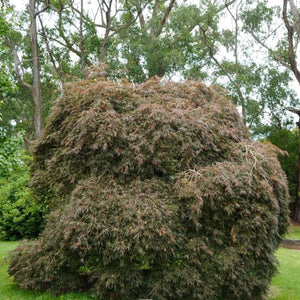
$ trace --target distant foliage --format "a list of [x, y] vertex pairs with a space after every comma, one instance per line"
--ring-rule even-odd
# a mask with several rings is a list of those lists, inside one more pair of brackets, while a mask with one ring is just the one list
[[21, 135], [15, 135], [15, 136], [3, 138], [3, 142], [0, 145], [0, 240], [16, 240], [34, 238], [41, 232], [43, 221], [44, 206], [42, 203], [38, 203], [28, 185], [30, 177], [29, 166], [28, 165], [32, 158], [27, 154], [25, 152], [22, 146], [23, 140]]
[[172, 83], [162, 83], [157, 77], [140, 85], [132, 85], [124, 81], [118, 83], [94, 79], [71, 84], [53, 110], [43, 134], [36, 145], [34, 152], [33, 175], [31, 183], [36, 195], [53, 207], [44, 231], [38, 240], [21, 244], [12, 255], [9, 272], [21, 287], [37, 290], [49, 290], [55, 293], [79, 290], [89, 290], [103, 299], [135, 299], [142, 298], [165, 299], [261, 299], [276, 271], [274, 252], [288, 227], [288, 189], [285, 176], [277, 159], [277, 148], [251, 141], [236, 109], [223, 91], [216, 87], [208, 87], [200, 82]]
[[[296, 200], [297, 175], [298, 164], [299, 142], [299, 134], [298, 130], [291, 131], [286, 129], [282, 129], [272, 133], [268, 136], [268, 140], [281, 149], [286, 152], [284, 155], [279, 155], [278, 159], [279, 159], [282, 168], [285, 172], [288, 180], [289, 190], [291, 197], [292, 201]], [[293, 202], [291, 204], [293, 210]]]
[[8, 137], [0, 134], [0, 178], [6, 178], [10, 176], [15, 172], [17, 172], [23, 169], [26, 163], [26, 159], [28, 162], [28, 157], [24, 156], [24, 151], [22, 151], [23, 140], [22, 135], [15, 135]]

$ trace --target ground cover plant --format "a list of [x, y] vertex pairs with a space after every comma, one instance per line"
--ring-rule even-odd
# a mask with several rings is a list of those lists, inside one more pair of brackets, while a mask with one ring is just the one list
[[103, 299], [115, 298], [120, 299], [150, 298], [159, 299], [261, 299], [276, 271], [276, 260], [274, 253], [288, 227], [288, 189], [285, 176], [277, 159], [278, 149], [249, 139], [249, 135], [236, 109], [223, 91], [216, 87], [207, 87], [202, 82], [162, 83], [157, 77], [141, 85], [133, 85], [125, 81], [113, 82], [102, 79], [89, 79], [68, 86], [63, 97], [57, 101], [43, 134], [35, 146], [32, 179], [32, 186], [35, 196], [53, 209], [44, 231], [38, 240], [20, 244], [11, 257], [9, 272], [21, 287], [39, 291], [62, 293], [73, 291], [89, 291]]

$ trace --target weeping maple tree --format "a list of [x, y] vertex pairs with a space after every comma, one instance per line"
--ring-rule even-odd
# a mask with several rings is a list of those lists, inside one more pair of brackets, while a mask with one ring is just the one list
[[35, 195], [52, 208], [44, 231], [37, 240], [24, 242], [12, 253], [8, 272], [21, 287], [35, 290], [62, 293], [73, 291], [87, 291], [103, 299], [133, 299], [142, 298], [165, 299], [261, 299], [276, 271], [276, 261], [274, 253], [288, 227], [288, 189], [286, 179], [277, 159], [278, 149], [270, 145], [252, 141], [236, 109], [224, 91], [216, 86], [208, 87], [200, 82], [166, 83], [154, 78], [142, 84], [133, 85], [125, 81], [113, 81], [91, 78], [68, 86], [64, 96], [58, 100], [43, 132], [34, 149], [31, 184]]

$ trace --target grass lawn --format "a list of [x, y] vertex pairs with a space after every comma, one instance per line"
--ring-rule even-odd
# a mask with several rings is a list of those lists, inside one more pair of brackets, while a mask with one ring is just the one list
[[[279, 274], [273, 278], [270, 293], [270, 297], [267, 299], [278, 300], [300, 300], [300, 250], [294, 250], [281, 248], [277, 250], [276, 255], [280, 263], [279, 270]], [[17, 285], [13, 283], [12, 278], [8, 277], [7, 270], [7, 263], [5, 262], [5, 258], [8, 252], [16, 247], [18, 243], [16, 242], [0, 242], [0, 300], [68, 300], [66, 299], [75, 300], [92, 300], [93, 298], [86, 294], [71, 293], [57, 297], [55, 297], [48, 293], [42, 293], [29, 291], [20, 289]]]
[[289, 239], [300, 240], [300, 226], [292, 225], [294, 226], [291, 226], [288, 233], [285, 237], [285, 238]]
[[273, 278], [272, 282], [271, 293], [274, 296], [270, 299], [279, 300], [300, 300], [300, 250], [294, 250], [281, 248], [277, 250], [276, 255], [280, 263], [279, 270], [279, 274]]

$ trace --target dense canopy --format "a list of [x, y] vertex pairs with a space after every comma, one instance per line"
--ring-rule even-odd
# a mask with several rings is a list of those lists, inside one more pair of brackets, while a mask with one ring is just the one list
[[277, 270], [274, 252], [288, 226], [288, 190], [285, 176], [279, 165], [275, 148], [249, 139], [248, 132], [234, 106], [224, 91], [216, 86], [208, 87], [201, 82], [169, 83], [153, 78], [145, 83], [133, 85], [125, 81], [113, 82], [103, 79], [91, 79], [74, 83], [68, 86], [64, 96], [58, 100], [50, 116], [46, 127], [34, 150], [35, 157], [32, 169], [32, 188], [39, 199], [52, 207], [45, 230], [37, 241], [22, 243], [12, 255], [9, 272], [22, 287], [38, 290], [50, 290], [56, 293], [78, 290], [89, 291], [102, 298], [131, 299], [144, 298], [167, 299], [260, 299], [267, 289], [271, 278]]

